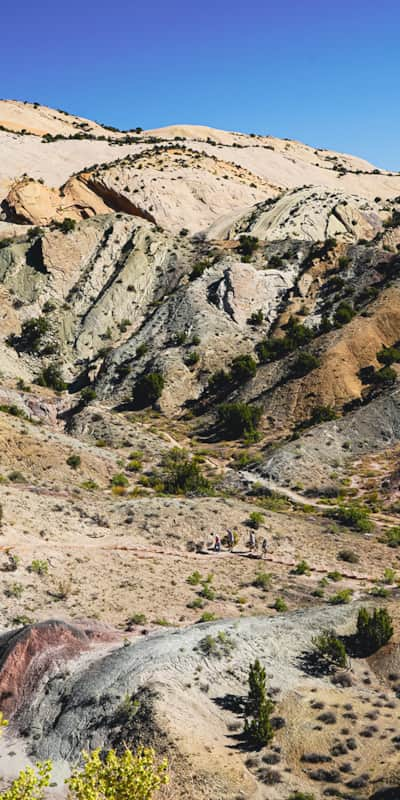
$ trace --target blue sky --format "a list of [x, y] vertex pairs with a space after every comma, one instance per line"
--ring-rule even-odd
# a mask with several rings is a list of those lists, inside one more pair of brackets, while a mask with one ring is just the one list
[[296, 138], [310, 144], [356, 153], [383, 167], [400, 170], [400, 5], [398, 0], [334, 0], [212, 0], [197, 2], [177, 0], [139, 0], [72, 0], [62, 3], [46, 0], [23, 0], [2, 5], [2, 44], [0, 50], [1, 96], [36, 101], [126, 129], [139, 125], [145, 128], [184, 122]]

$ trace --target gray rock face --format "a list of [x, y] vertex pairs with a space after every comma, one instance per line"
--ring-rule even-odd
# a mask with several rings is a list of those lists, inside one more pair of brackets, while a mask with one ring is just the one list
[[304, 433], [296, 440], [280, 447], [257, 467], [258, 473], [282, 485], [293, 485], [301, 482], [305, 488], [319, 490], [336, 482], [331, 478], [332, 472], [339, 473], [348, 462], [366, 454], [381, 451], [400, 442], [400, 391], [398, 389], [375, 400], [338, 420], [319, 425]]

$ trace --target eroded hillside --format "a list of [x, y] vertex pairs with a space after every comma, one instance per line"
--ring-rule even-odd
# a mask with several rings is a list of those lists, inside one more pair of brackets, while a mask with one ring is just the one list
[[[170, 758], [172, 781], [159, 797], [262, 800], [335, 796], [360, 800], [395, 797], [384, 792], [398, 786], [399, 614], [400, 402], [400, 176], [379, 171], [357, 158], [278, 139], [182, 125], [150, 131], [115, 131], [43, 106], [0, 101], [1, 147], [0, 289], [2, 322], [0, 329], [0, 464], [2, 589], [0, 687], [3, 709], [11, 724], [1, 746], [8, 755], [5, 777], [12, 777], [26, 759], [53, 757], [58, 785], [83, 747], [148, 743]], [[257, 748], [243, 735], [248, 668], [257, 656], [266, 665], [268, 690], [275, 703], [273, 738]], [[386, 609], [393, 620], [393, 634], [372, 651], [363, 651], [356, 634], [357, 614], [362, 607]], [[313, 636], [329, 630], [346, 652], [344, 663], [320, 663]]]

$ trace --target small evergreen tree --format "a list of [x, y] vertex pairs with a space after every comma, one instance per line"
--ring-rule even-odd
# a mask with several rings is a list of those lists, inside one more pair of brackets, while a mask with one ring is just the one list
[[266, 745], [272, 740], [274, 733], [270, 717], [274, 708], [274, 704], [267, 695], [266, 686], [266, 671], [257, 658], [254, 663], [250, 665], [248, 678], [249, 688], [245, 712], [246, 716], [245, 721], [245, 734], [255, 746], [262, 747]]

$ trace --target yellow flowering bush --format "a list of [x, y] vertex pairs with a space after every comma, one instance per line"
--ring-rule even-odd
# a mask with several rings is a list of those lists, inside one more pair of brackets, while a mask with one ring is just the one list
[[52, 767], [51, 761], [37, 763], [35, 768], [28, 767], [20, 772], [18, 776], [11, 784], [8, 789], [0, 794], [1, 800], [44, 800], [45, 796], [45, 789], [49, 786]]
[[[127, 748], [120, 757], [114, 750], [110, 750], [103, 760], [100, 748], [90, 753], [83, 752], [84, 765], [81, 769], [77, 767], [66, 781], [69, 791], [69, 800], [151, 800], [155, 791], [168, 782], [168, 763], [166, 758], [157, 765], [154, 751], [150, 748], [140, 748], [135, 755]], [[46, 790], [50, 783], [52, 768], [52, 761], [37, 762], [36, 767], [28, 767], [20, 772], [18, 776], [4, 792], [0, 793], [0, 800], [45, 800]], [[8, 723], [0, 711], [0, 732]]]
[[97, 749], [91, 753], [83, 753], [85, 763], [82, 769], [76, 768], [66, 782], [69, 788], [69, 798], [75, 800], [134, 800], [151, 800], [153, 793], [168, 782], [168, 764], [166, 758], [157, 765], [154, 751], [149, 748], [140, 748], [135, 755], [127, 748], [120, 757], [114, 750], [110, 750], [102, 760], [101, 750]]

